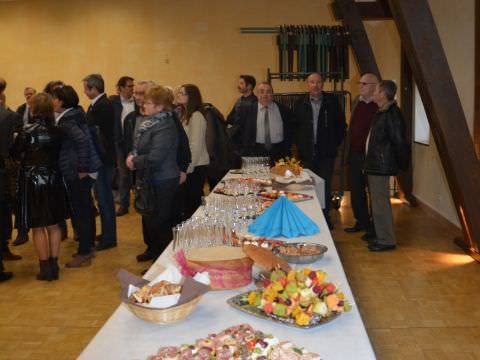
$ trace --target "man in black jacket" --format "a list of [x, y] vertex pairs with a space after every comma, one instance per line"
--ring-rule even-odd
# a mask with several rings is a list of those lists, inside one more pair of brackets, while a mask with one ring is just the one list
[[236, 124], [234, 124], [231, 134], [235, 134], [231, 137], [240, 156], [266, 156], [270, 157], [272, 163], [281, 158], [290, 155], [291, 149], [291, 132], [290, 128], [291, 120], [291, 113], [289, 109], [282, 105], [273, 101], [273, 89], [270, 83], [266, 82], [261, 82], [257, 88], [257, 94], [258, 100], [245, 105]]
[[[0, 107], [0, 251], [0, 282], [10, 279], [13, 275], [11, 272], [4, 272], [3, 257], [7, 256], [9, 259], [14, 260], [21, 259], [21, 257], [12, 254], [8, 247], [7, 241], [11, 234], [12, 227], [11, 224], [11, 205], [9, 202], [9, 195], [7, 191], [7, 183], [4, 160], [9, 156], [9, 150], [13, 141], [13, 133], [22, 126], [22, 118], [15, 113], [1, 106]], [[16, 257], [11, 259], [10, 255]]]
[[237, 88], [241, 95], [230, 112], [226, 119], [228, 124], [233, 125], [240, 119], [240, 115], [243, 107], [251, 104], [257, 101], [257, 98], [253, 92], [255, 88], [256, 84], [256, 78], [250, 75], [240, 75], [238, 84]]
[[396, 246], [392, 212], [390, 201], [390, 176], [396, 175], [400, 169], [405, 169], [409, 162], [409, 146], [405, 134], [405, 124], [400, 110], [394, 100], [397, 87], [393, 81], [387, 80], [379, 82], [372, 97], [379, 108], [378, 112], [375, 114], [367, 140], [366, 147], [365, 172], [368, 176], [369, 189], [370, 193], [373, 219], [377, 238], [369, 241], [368, 250], [373, 251], [381, 251], [394, 250]]
[[117, 87], [119, 94], [109, 97], [115, 110], [115, 139], [117, 162], [118, 190], [119, 191], [120, 205], [116, 212], [116, 216], [122, 216], [128, 213], [130, 201], [131, 175], [130, 170], [126, 167], [125, 163], [128, 153], [126, 150], [126, 144], [130, 139], [126, 138], [132, 135], [128, 130], [131, 124], [126, 122], [127, 116], [131, 113], [135, 113], [136, 108], [133, 96], [134, 86], [134, 79], [128, 76], [122, 76], [117, 83]]
[[34, 88], [30, 87], [26, 87], [24, 90], [24, 95], [26, 102], [18, 107], [16, 111], [22, 118], [23, 119], [23, 123], [26, 124], [29, 122], [30, 116], [29, 112], [30, 108], [30, 99], [36, 94], [36, 90]]
[[98, 176], [95, 185], [96, 193], [100, 211], [102, 232], [100, 236], [100, 240], [95, 249], [99, 251], [115, 247], [117, 243], [115, 208], [112, 189], [113, 176], [116, 158], [114, 129], [115, 125], [115, 113], [112, 105], [104, 91], [104, 81], [101, 75], [97, 74], [91, 74], [83, 79], [84, 91], [88, 98], [92, 100], [87, 112], [86, 117], [87, 124], [91, 127], [98, 129], [98, 138], [97, 145], [100, 156], [102, 162], [102, 166], [98, 172]]
[[307, 85], [309, 92], [307, 96], [297, 101], [294, 106], [294, 127], [296, 130], [295, 142], [297, 146], [298, 154], [303, 166], [312, 170], [325, 181], [325, 205], [324, 214], [328, 225], [332, 230], [333, 226], [329, 217], [329, 211], [331, 207], [331, 185], [334, 167], [338, 149], [344, 138], [346, 126], [345, 115], [335, 95], [327, 93], [323, 91], [323, 77], [318, 73], [312, 73], [307, 78]]

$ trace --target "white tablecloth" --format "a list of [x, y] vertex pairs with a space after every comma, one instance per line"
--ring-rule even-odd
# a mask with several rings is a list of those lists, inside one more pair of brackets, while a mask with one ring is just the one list
[[[343, 314], [334, 321], [310, 330], [304, 330], [290, 327], [254, 317], [231, 308], [225, 300], [249, 288], [235, 290], [209, 292], [202, 298], [194, 312], [186, 320], [170, 325], [157, 325], [143, 321], [131, 313], [125, 305], [121, 304], [80, 355], [79, 359], [88, 360], [106, 359], [144, 360], [149, 355], [155, 354], [161, 346], [176, 345], [193, 342], [197, 339], [240, 323], [249, 323], [256, 329], [272, 334], [282, 340], [290, 340], [298, 346], [320, 354], [324, 360], [375, 359], [373, 350], [357, 307], [354, 305], [351, 311]], [[298, 203], [299, 207], [320, 226], [320, 233], [313, 236], [288, 240], [293, 242], [298, 240], [324, 244], [329, 249], [324, 257], [310, 267], [324, 269], [327, 273], [327, 279], [337, 284], [349, 300], [354, 303], [354, 299], [333, 241], [322, 213], [319, 202], [315, 200]], [[168, 248], [146, 274], [150, 276], [163, 266], [171, 262], [170, 250]], [[315, 191], [304, 192], [315, 196]]]

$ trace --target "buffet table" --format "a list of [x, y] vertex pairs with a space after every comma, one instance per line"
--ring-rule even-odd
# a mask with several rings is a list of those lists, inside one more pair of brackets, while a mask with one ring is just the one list
[[[322, 213], [315, 191], [311, 190], [304, 193], [315, 196], [313, 200], [297, 203], [300, 209], [319, 225], [320, 233], [307, 237], [302, 237], [300, 241], [319, 243], [328, 246], [328, 251], [324, 257], [308, 267], [325, 270], [329, 280], [337, 284], [353, 304], [353, 309], [343, 314], [333, 321], [309, 330], [295, 328], [251, 316], [229, 306], [226, 302], [228, 298], [253, 288], [253, 285], [240, 289], [224, 291], [211, 291], [202, 298], [194, 312], [187, 318], [181, 322], [169, 325], [159, 325], [143, 321], [131, 313], [125, 304], [121, 304], [80, 355], [78, 359], [113, 359], [144, 360], [150, 355], [155, 354], [161, 346], [178, 345], [191, 342], [234, 325], [248, 323], [256, 329], [273, 335], [281, 340], [289, 340], [298, 346], [320, 354], [323, 360], [368, 359], [375, 359], [374, 353], [337, 252], [331, 235]], [[146, 277], [151, 278], [173, 261], [169, 247], [150, 269]], [[292, 243], [300, 239], [289, 239]]]

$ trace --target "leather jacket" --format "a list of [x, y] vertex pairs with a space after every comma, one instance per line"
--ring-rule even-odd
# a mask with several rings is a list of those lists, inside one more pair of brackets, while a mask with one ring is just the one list
[[407, 169], [410, 157], [410, 146], [406, 139], [406, 133], [404, 120], [401, 111], [395, 101], [391, 101], [378, 110], [373, 119], [371, 128], [367, 142], [367, 150], [365, 162], [365, 173], [371, 175], [387, 176], [392, 175], [396, 175], [399, 170]]
[[15, 158], [20, 159], [22, 168], [39, 168], [58, 169], [58, 162], [61, 143], [58, 129], [53, 126], [47, 126], [44, 120], [37, 120], [35, 123], [27, 124], [22, 132], [17, 137], [12, 151]]

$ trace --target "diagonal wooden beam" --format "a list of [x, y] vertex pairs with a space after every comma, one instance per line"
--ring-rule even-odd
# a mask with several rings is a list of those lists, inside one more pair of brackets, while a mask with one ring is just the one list
[[475, 89], [474, 96], [475, 100], [474, 111], [474, 141], [476, 149], [477, 158], [480, 159], [480, 2], [476, 0], [475, 5]]
[[361, 73], [369, 72], [374, 73], [380, 76], [379, 69], [375, 60], [374, 54], [366, 33], [364, 25], [355, 2], [352, 0], [335, 0], [335, 3], [338, 7], [343, 15], [343, 23], [349, 30], [351, 34], [351, 45], [358, 65]]
[[478, 255], [480, 240], [480, 164], [476, 158], [473, 141], [468, 129], [466, 119], [429, 5], [427, 0], [388, 0], [395, 21], [418, 87], [445, 172], [449, 186], [463, 230], [463, 247]]

